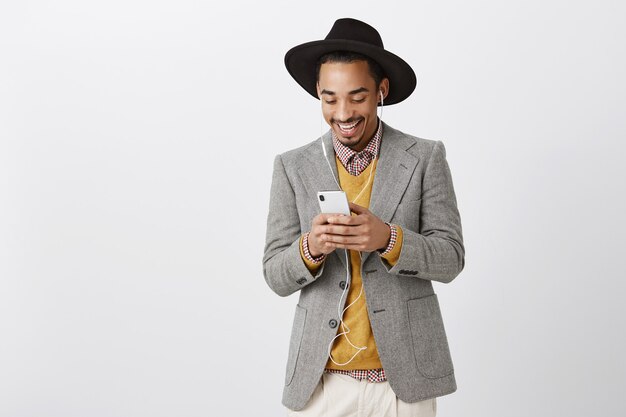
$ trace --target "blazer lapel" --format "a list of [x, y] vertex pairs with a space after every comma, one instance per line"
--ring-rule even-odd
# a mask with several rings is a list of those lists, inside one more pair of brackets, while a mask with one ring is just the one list
[[[379, 160], [377, 164], [370, 202], [369, 211], [385, 222], [390, 221], [408, 185], [419, 159], [420, 158], [405, 151], [415, 143], [400, 132], [385, 124], [383, 124], [383, 136], [379, 153]], [[362, 256], [362, 266], [371, 253], [366, 251]]]
[[[303, 164], [302, 171], [302, 180], [307, 184], [307, 189], [317, 202], [317, 191], [323, 191], [340, 190], [338, 183], [338, 174], [335, 159], [335, 153], [330, 134], [330, 130], [319, 139], [313, 143], [311, 152], [306, 152], [305, 155], [309, 160], [309, 164]], [[328, 158], [325, 157], [320, 145], [320, 140], [323, 142]]]

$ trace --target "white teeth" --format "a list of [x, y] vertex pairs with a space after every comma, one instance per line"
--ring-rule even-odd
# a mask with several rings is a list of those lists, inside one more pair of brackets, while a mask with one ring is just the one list
[[343, 130], [347, 130], [346, 131], [350, 130], [356, 126], [359, 122], [360, 121], [358, 121], [348, 125], [343, 125], [339, 123], [337, 123], [339, 127]]

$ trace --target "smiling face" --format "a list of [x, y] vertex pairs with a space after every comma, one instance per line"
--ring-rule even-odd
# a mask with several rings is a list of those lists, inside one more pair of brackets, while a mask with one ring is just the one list
[[388, 79], [384, 78], [377, 89], [376, 83], [370, 72], [367, 61], [354, 61], [349, 63], [339, 62], [327, 62], [321, 65], [317, 87], [319, 96], [321, 100], [323, 117], [332, 129], [341, 143], [358, 152], [364, 149], [375, 133], [377, 126], [377, 104], [380, 99], [380, 89], [386, 98], [388, 90]]

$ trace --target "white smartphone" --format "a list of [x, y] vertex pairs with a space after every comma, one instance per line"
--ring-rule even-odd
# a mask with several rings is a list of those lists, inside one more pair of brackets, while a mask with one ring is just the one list
[[321, 191], [317, 193], [319, 205], [322, 213], [340, 213], [346, 215], [351, 215], [351, 214], [347, 197], [344, 191]]

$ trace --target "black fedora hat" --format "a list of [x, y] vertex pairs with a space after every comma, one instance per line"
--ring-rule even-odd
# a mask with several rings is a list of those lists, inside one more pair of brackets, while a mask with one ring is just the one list
[[285, 54], [285, 65], [291, 76], [308, 92], [314, 97], [318, 98], [316, 86], [316, 65], [319, 58], [326, 53], [337, 51], [346, 51], [359, 53], [376, 61], [382, 68], [390, 83], [388, 96], [384, 101], [385, 105], [399, 103], [408, 97], [414, 90], [417, 84], [417, 78], [412, 68], [401, 58], [385, 49], [380, 35], [375, 28], [359, 20], [348, 18], [337, 19], [324, 40], [319, 40], [305, 43], [294, 47]]

